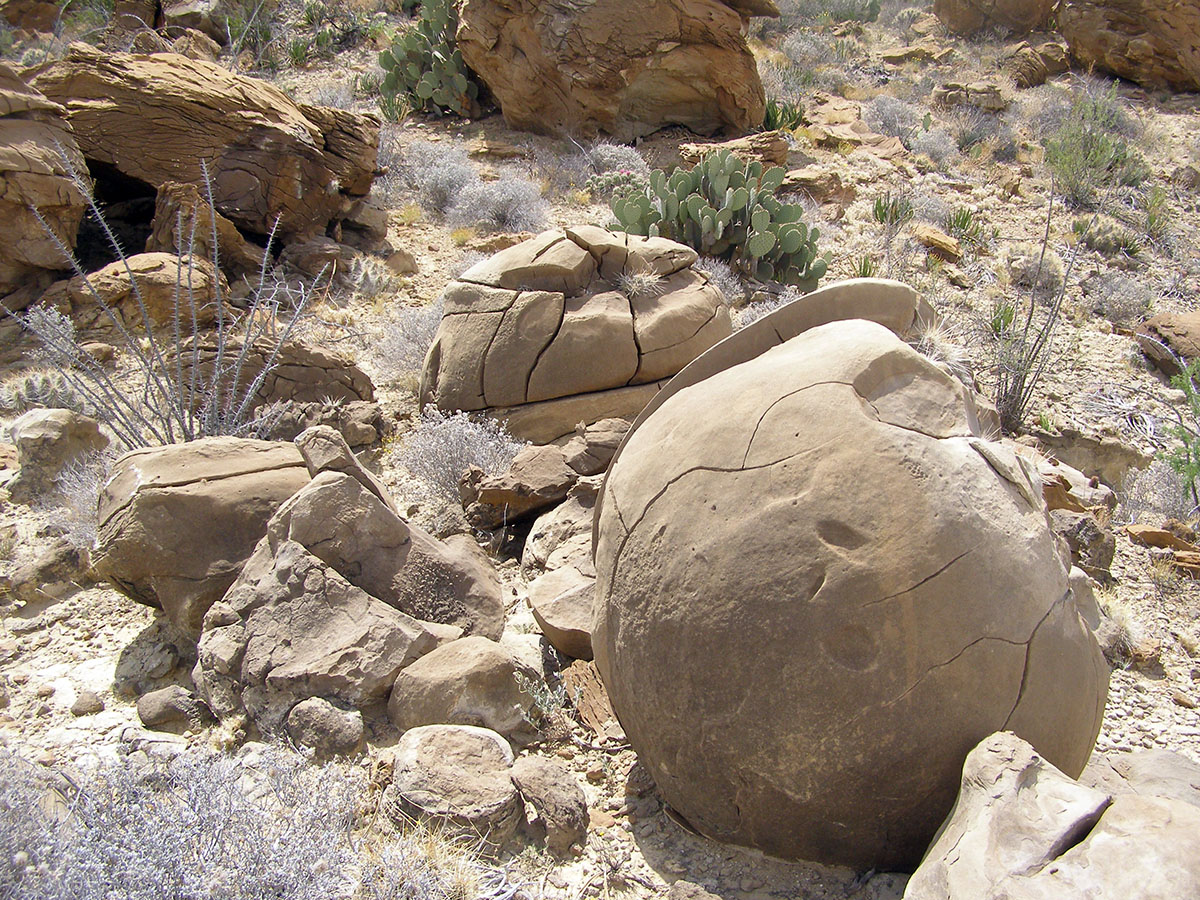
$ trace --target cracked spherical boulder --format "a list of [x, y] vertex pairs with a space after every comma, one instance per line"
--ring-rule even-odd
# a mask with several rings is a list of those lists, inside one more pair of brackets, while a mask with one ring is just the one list
[[[818, 325], [790, 339], [764, 319], [759, 334], [742, 332], [713, 351], [726, 365], [700, 381], [681, 374], [618, 450], [597, 508], [593, 640], [597, 663], [623, 728], [671, 807], [699, 831], [715, 839], [758, 848], [773, 855], [869, 868], [914, 867], [954, 803], [963, 759], [976, 744], [994, 731], [1014, 731], [1069, 776], [1079, 775], [1094, 745], [1107, 693], [1107, 666], [1078, 612], [1031, 468], [1002, 446], [982, 439], [971, 393], [877, 322], [854, 320]], [[903, 293], [907, 288], [856, 281], [855, 289]]]
[[691, 268], [698, 255], [688, 247], [665, 239], [632, 236], [591, 226], [547, 231], [476, 264], [450, 283], [443, 295], [444, 316], [424, 366], [420, 400], [448, 411], [490, 410], [506, 418], [513, 433], [541, 444], [573, 432], [577, 423], [637, 414], [656, 392], [661, 383], [733, 331], [724, 297], [703, 273]]

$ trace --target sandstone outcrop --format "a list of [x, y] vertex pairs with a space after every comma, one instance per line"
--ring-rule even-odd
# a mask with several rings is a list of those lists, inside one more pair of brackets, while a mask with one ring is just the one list
[[[216, 297], [228, 295], [222, 274], [214, 272], [211, 263], [201, 257], [185, 259], [170, 253], [154, 252], [131, 255], [124, 261], [118, 260], [85, 277], [79, 276], [52, 284], [42, 296], [43, 302], [69, 311], [73, 322], [81, 328], [113, 329], [119, 325], [140, 330], [146, 327], [139, 298], [152, 327], [162, 327], [174, 324], [177, 315], [190, 326], [193, 308], [198, 326], [211, 325], [216, 317]], [[178, 295], [181, 283], [185, 286], [182, 297]]]
[[[635, 414], [657, 390], [657, 382], [670, 376], [733, 330], [722, 294], [691, 266], [697, 257], [692, 249], [664, 239], [630, 236], [590, 226], [545, 232], [503, 251], [465, 271], [444, 293], [445, 314], [426, 361], [421, 381], [421, 404], [433, 403], [443, 410], [485, 411], [508, 420], [512, 433], [542, 443], [573, 432], [578, 422]], [[633, 297], [619, 289], [625, 275], [648, 275], [653, 284]]]
[[950, 31], [963, 35], [969, 35], [986, 28], [1003, 27], [1018, 33], [1028, 33], [1044, 25], [1055, 6], [1054, 0], [935, 0], [933, 9], [935, 14]]
[[[51, 273], [70, 268], [55, 240], [73, 250], [87, 200], [71, 176], [72, 171], [86, 176], [86, 166], [64, 108], [24, 82], [8, 65], [0, 62], [0, 244], [5, 248], [0, 257], [0, 299], [15, 291], [33, 277], [44, 286], [54, 279]], [[51, 235], [28, 208], [37, 208]]]
[[1058, 25], [1074, 59], [1084, 67], [1095, 67], [1151, 88], [1190, 91], [1200, 90], [1200, 7], [1193, 3], [1178, 3], [1161, 0], [1067, 0], [1058, 7]]
[[[971, 393], [883, 327], [867, 321], [832, 322], [787, 339], [805, 308], [800, 300], [744, 330], [686, 368], [640, 417], [611, 465], [596, 515], [596, 602], [592, 634], [596, 661], [622, 726], [668, 803], [701, 833], [778, 855], [869, 868], [915, 864], [953, 802], [962, 760], [979, 741], [999, 728], [1013, 729], [1071, 775], [1082, 771], [1101, 723], [1108, 669], [1076, 606], [1029, 464], [980, 435]], [[815, 292], [814, 306], [829, 303], [840, 293], [911, 323], [914, 303], [901, 285], [854, 281]]]
[[105, 53], [82, 44], [73, 44], [66, 57], [31, 69], [31, 84], [65, 108], [84, 157], [156, 188], [166, 182], [203, 184], [206, 164], [217, 210], [245, 231], [266, 235], [277, 225], [282, 239], [322, 232], [370, 190], [375, 171], [379, 124], [376, 118], [342, 110], [299, 105], [269, 83], [237, 75], [217, 65], [172, 54]]
[[294, 445], [224, 437], [132, 451], [117, 461], [99, 497], [97, 546], [92, 557], [95, 570], [133, 600], [162, 609], [174, 624], [194, 635], [199, 633], [202, 618], [210, 605], [224, 595], [266, 531], [267, 523], [280, 504], [310, 480], [303, 459]]
[[457, 44], [467, 64], [491, 90], [510, 126], [531, 131], [592, 136], [601, 131], [627, 142], [674, 123], [706, 135], [722, 129], [741, 134], [762, 124], [766, 98], [743, 33], [743, 15], [761, 14], [738, 4], [707, 0], [672, 0], [656, 5], [652, 14], [628, 0], [602, 0], [582, 5], [563, 0], [541, 3], [524, 0], [468, 0], [460, 5]]

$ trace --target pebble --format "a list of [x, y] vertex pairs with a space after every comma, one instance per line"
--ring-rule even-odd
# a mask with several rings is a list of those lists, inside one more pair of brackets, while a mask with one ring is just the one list
[[597, 766], [589, 769], [586, 774], [586, 777], [589, 782], [593, 784], [597, 784], [602, 783], [605, 779], [605, 773], [602, 767]]
[[78, 695], [70, 710], [72, 714], [78, 717], [96, 714], [104, 710], [105, 706], [104, 702], [95, 692], [88, 690], [82, 690]]

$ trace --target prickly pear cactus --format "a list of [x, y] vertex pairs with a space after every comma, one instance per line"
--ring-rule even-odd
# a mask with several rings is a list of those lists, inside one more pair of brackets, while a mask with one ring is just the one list
[[710, 155], [689, 171], [677, 170], [669, 176], [661, 170], [652, 171], [647, 187], [615, 197], [611, 207], [618, 223], [613, 227], [636, 235], [665, 237], [689, 245], [701, 254], [723, 258], [746, 274], [760, 280], [793, 284], [810, 291], [825, 273], [828, 261], [817, 254], [818, 229], [809, 229], [802, 220], [802, 207], [782, 202], [774, 196], [784, 178], [785, 170], [777, 166], [766, 170], [760, 162], [744, 163], [725, 150]]
[[379, 62], [386, 73], [380, 90], [387, 97], [403, 96], [413, 108], [443, 114], [450, 112], [466, 118], [478, 114], [478, 85], [473, 81], [455, 42], [457, 16], [452, 0], [426, 0], [422, 3], [420, 18], [415, 26], [397, 37], [390, 48], [380, 53]]

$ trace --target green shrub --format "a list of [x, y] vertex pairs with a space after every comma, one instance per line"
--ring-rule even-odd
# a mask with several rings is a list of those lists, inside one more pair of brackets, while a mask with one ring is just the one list
[[460, 52], [455, 45], [457, 16], [452, 0], [427, 0], [421, 4], [420, 16], [415, 26], [397, 37], [390, 48], [380, 54], [379, 60], [385, 74], [380, 93], [391, 100], [403, 95], [412, 109], [423, 110], [442, 115], [449, 112], [466, 118], [478, 113], [478, 87], [471, 77]]
[[1140, 153], [1127, 142], [1121, 134], [1127, 116], [1116, 101], [1115, 86], [1102, 94], [1083, 94], [1076, 99], [1055, 133], [1045, 144], [1045, 158], [1060, 192], [1074, 205], [1091, 208], [1098, 204], [1102, 190], [1120, 185], [1136, 185], [1148, 175], [1148, 169]]
[[1181, 372], [1170, 379], [1172, 386], [1184, 393], [1187, 403], [1186, 420], [1172, 430], [1174, 435], [1181, 441], [1181, 446], [1163, 454], [1166, 461], [1182, 478], [1195, 505], [1200, 506], [1200, 491], [1196, 482], [1200, 476], [1200, 359], [1189, 361]]
[[803, 107], [798, 103], [769, 97], [766, 102], [763, 126], [763, 130], [793, 130], [800, 127], [803, 123]]
[[616, 197], [611, 203], [618, 229], [644, 236], [662, 236], [691, 246], [701, 254], [725, 259], [742, 273], [766, 281], [778, 281], [811, 289], [826, 272], [827, 260], [817, 256], [818, 229], [805, 226], [802, 206], [784, 203], [775, 197], [786, 173], [780, 166], [765, 170], [760, 162], [744, 163], [726, 151], [711, 154], [689, 171], [677, 170], [669, 176], [661, 170], [652, 171], [647, 188]]
[[1134, 232], [1108, 216], [1095, 216], [1090, 219], [1086, 217], [1078, 219], [1072, 224], [1073, 231], [1088, 248], [1109, 257], [1113, 257], [1122, 254], [1135, 257], [1142, 249], [1141, 241]]

